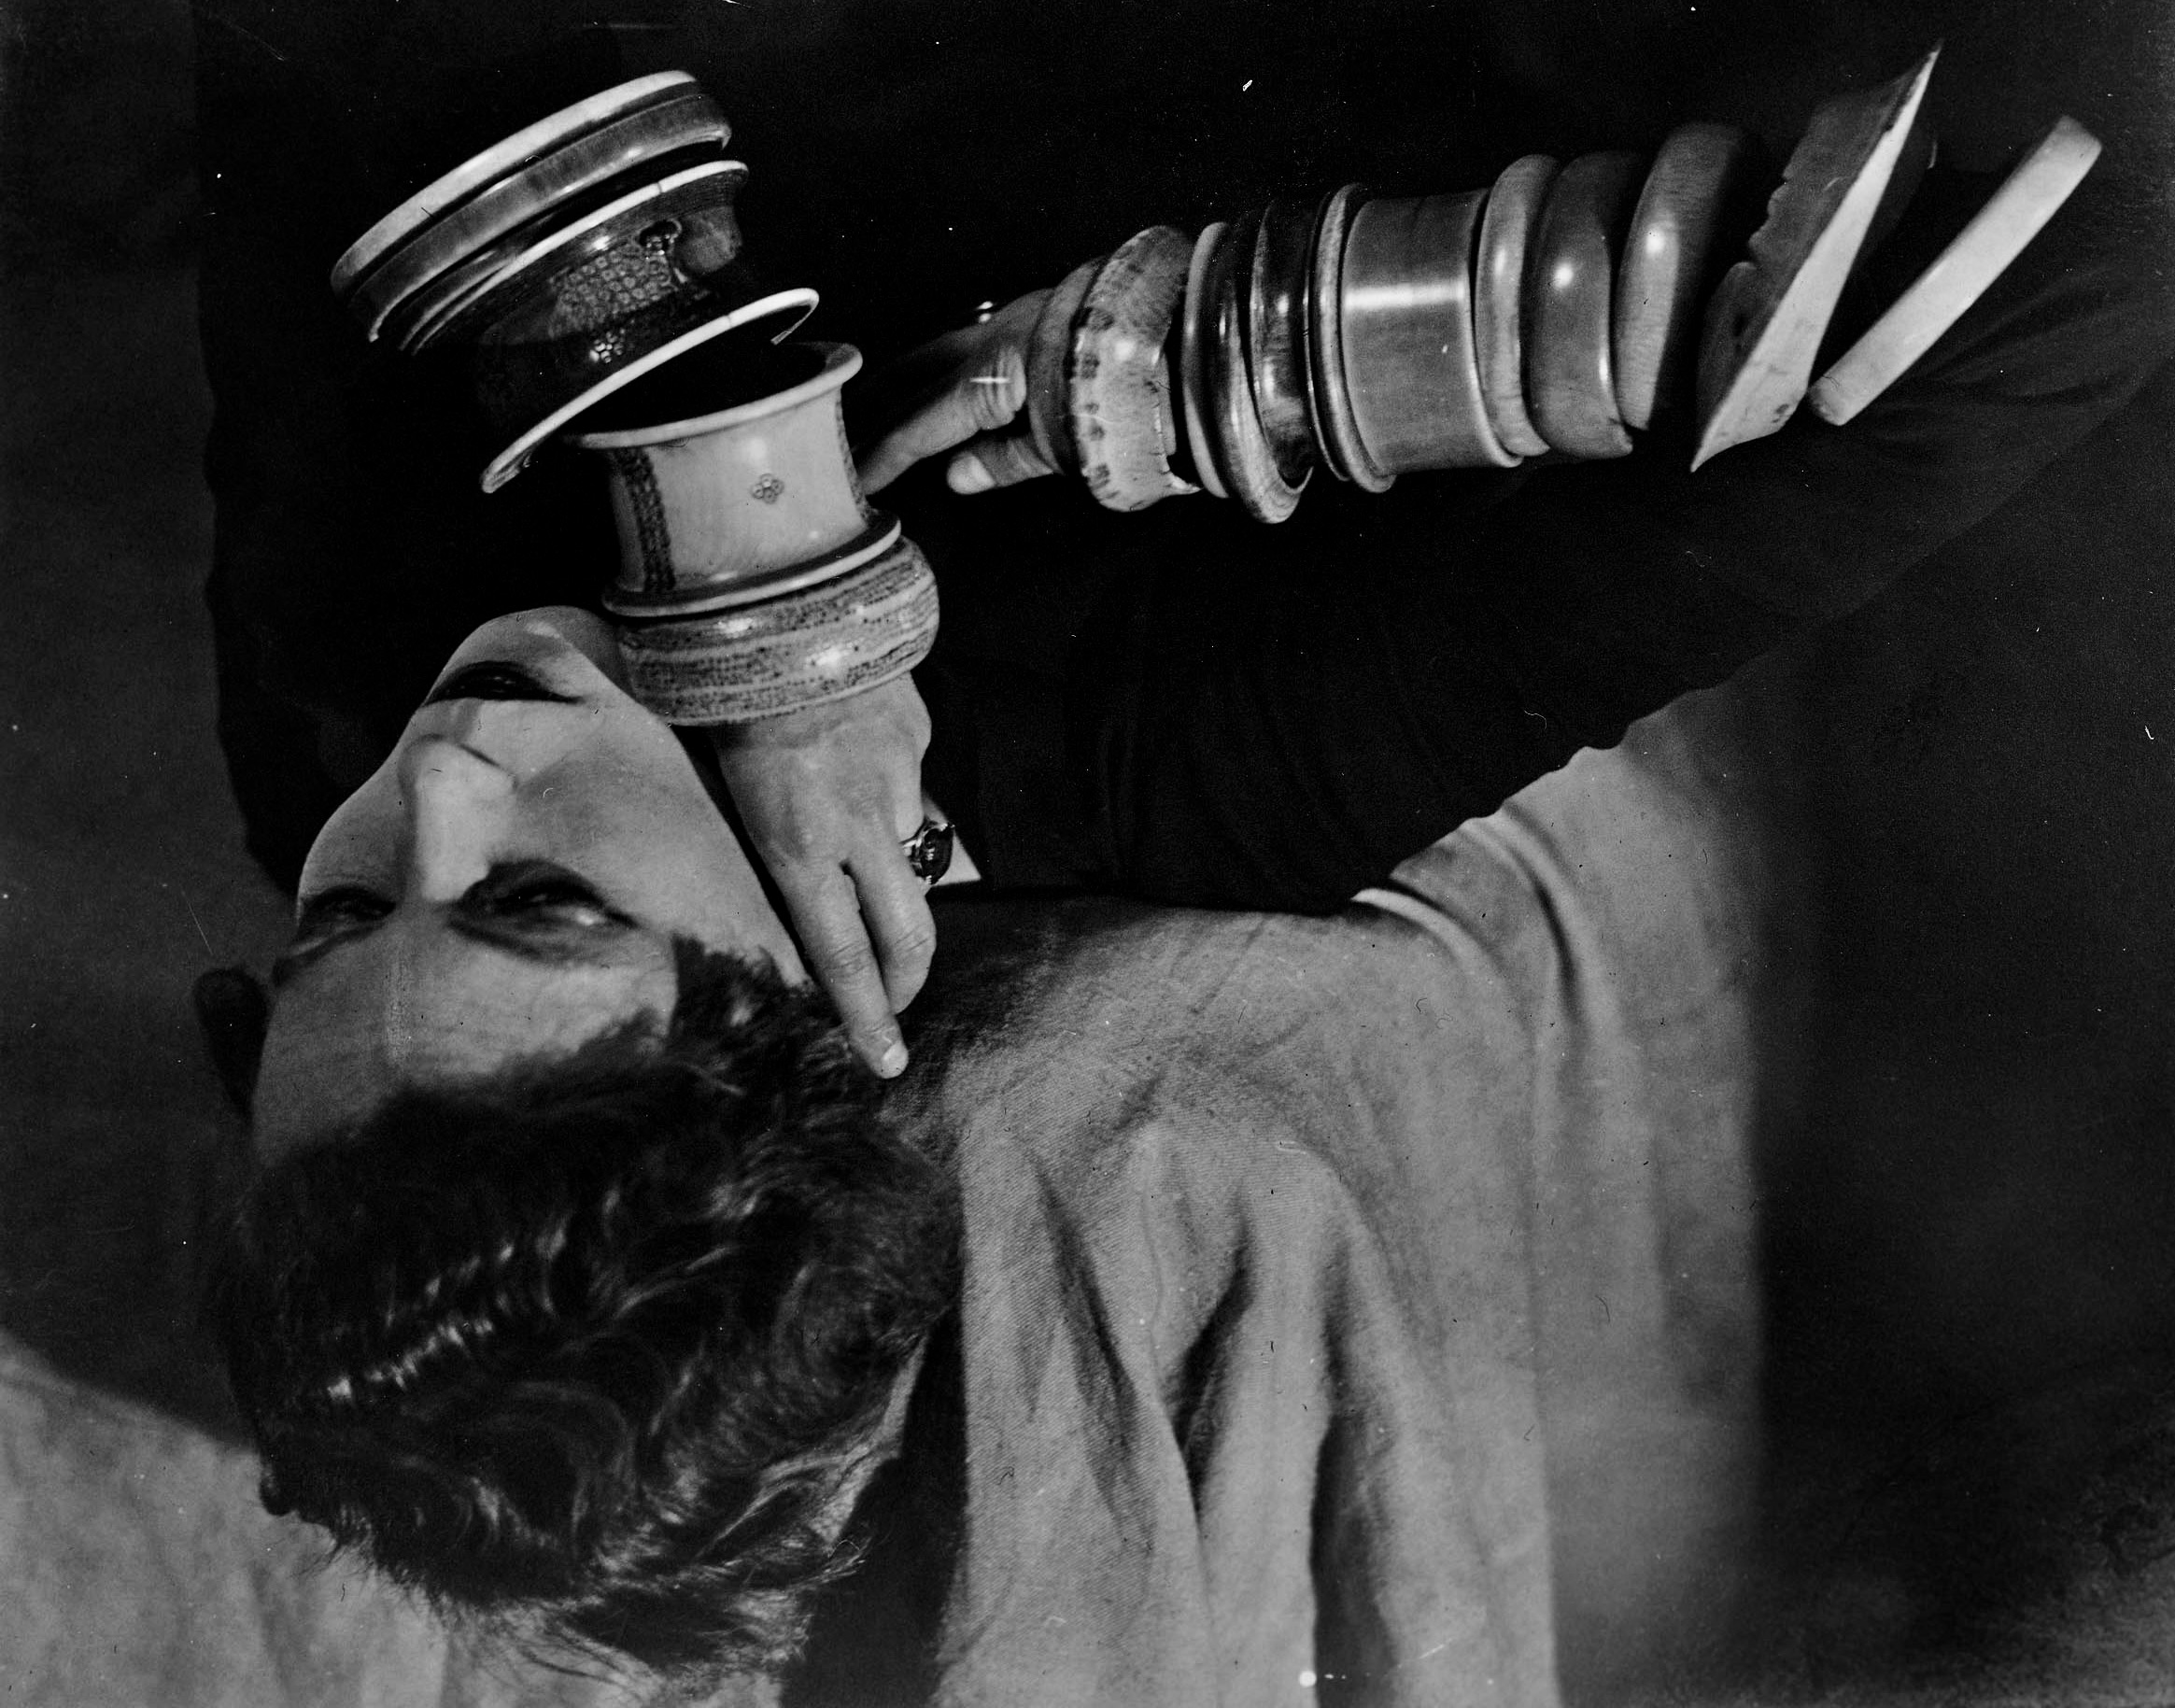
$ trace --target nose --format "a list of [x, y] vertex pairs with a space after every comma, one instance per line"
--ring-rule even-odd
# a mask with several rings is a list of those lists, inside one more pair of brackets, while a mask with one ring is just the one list
[[487, 755], [456, 741], [435, 738], [416, 742], [403, 754], [399, 780], [412, 827], [410, 889], [421, 899], [435, 902], [454, 900], [486, 875], [514, 798], [515, 777]]

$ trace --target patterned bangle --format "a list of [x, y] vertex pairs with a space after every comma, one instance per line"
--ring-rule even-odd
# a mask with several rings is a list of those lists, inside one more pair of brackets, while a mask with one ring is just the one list
[[939, 606], [936, 579], [919, 548], [903, 536], [882, 555], [832, 579], [762, 600], [704, 613], [643, 619], [615, 616], [619, 643], [634, 697], [658, 716], [674, 725], [747, 723], [847, 698], [904, 674], [926, 656], [938, 630]]
[[1136, 234], [1106, 260], [1093, 276], [1071, 326], [1070, 358], [1066, 369], [1066, 424], [1081, 474], [1097, 501], [1110, 509], [1129, 512], [1197, 488], [1173, 472], [1169, 458], [1176, 439], [1166, 347], [1172, 318], [1184, 289], [1193, 243], [1174, 228], [1157, 225]]

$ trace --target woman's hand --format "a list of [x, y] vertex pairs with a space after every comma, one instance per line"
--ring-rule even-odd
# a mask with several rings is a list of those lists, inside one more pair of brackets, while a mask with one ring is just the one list
[[875, 427], [856, 454], [864, 490], [879, 491], [919, 461], [952, 452], [946, 473], [950, 488], [964, 495], [981, 492], [1055, 472], [1034, 443], [1025, 408], [1029, 350], [1038, 319], [1052, 292], [1042, 289], [1018, 299], [988, 318], [944, 335], [895, 361], [865, 382], [854, 401], [854, 416]]
[[933, 919], [921, 880], [911, 868], [900, 844], [919, 829], [924, 814], [919, 766], [931, 735], [928, 714], [911, 678], [902, 676], [846, 699], [786, 715], [710, 730], [723, 775], [756, 853], [783, 896], [812, 970], [842, 1016], [854, 1049], [875, 1072], [889, 1078], [903, 1070], [908, 1057], [895, 1015], [910, 1004], [925, 981], [936, 943]]

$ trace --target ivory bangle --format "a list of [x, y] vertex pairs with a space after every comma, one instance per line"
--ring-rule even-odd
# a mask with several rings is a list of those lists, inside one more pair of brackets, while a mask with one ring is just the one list
[[1822, 418], [1837, 426], [1848, 422], [1924, 355], [2009, 265], [2068, 199], [2100, 154], [2100, 142], [2073, 119], [2064, 116], [2009, 176], [1994, 195], [1931, 264], [1811, 389], [1811, 405]]
[[394, 249], [447, 210], [467, 201], [484, 188], [549, 156], [564, 145], [628, 112], [671, 101], [698, 86], [691, 73], [673, 71], [642, 78], [609, 88], [548, 116], [501, 140], [432, 181], [374, 223], [333, 263], [330, 282], [335, 296], [346, 299], [362, 277]]
[[576, 205], [584, 198], [610, 194], [608, 185], [626, 185], [635, 169], [669, 160], [686, 166], [707, 154], [720, 155], [731, 130], [713, 98], [691, 81], [657, 92], [586, 132], [567, 136], [540, 157], [445, 203], [334, 290], [374, 340], [390, 312], [417, 294], [435, 292], [450, 269], [535, 221], [539, 215]]
[[927, 655], [939, 627], [936, 580], [917, 546], [902, 537], [889, 551], [859, 568], [818, 586], [713, 613], [643, 621], [620, 617], [615, 626], [633, 696], [669, 724], [699, 725], [748, 722], [847, 698], [906, 673]]
[[1808, 389], [1818, 347], [1898, 166], [1908, 158], [1914, 125], [1938, 55], [1938, 44], [1913, 70], [1878, 88], [1833, 98], [1818, 108], [1786, 164], [1782, 181], [1769, 199], [1767, 219], [1749, 239], [1747, 257], [1730, 267], [1705, 311], [1697, 380], [1700, 435], [1691, 466], [1694, 470], [1729, 446], [1776, 432], [1788, 420]]

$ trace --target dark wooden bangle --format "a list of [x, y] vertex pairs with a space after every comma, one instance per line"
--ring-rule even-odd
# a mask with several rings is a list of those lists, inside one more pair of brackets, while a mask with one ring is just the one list
[[1580, 156], [1563, 169], [1549, 192], [1533, 251], [1527, 265], [1523, 320], [1527, 406], [1541, 433], [1556, 450], [1585, 459], [1628, 456], [1632, 446], [1616, 401], [1612, 347], [1613, 275], [1645, 163], [1637, 154], [1612, 151]]
[[1483, 393], [1492, 428], [1506, 448], [1523, 457], [1544, 454], [1551, 448], [1531, 421], [1524, 392], [1523, 286], [1530, 252], [1549, 189], [1561, 168], [1553, 157], [1532, 153], [1513, 162], [1495, 180], [1483, 219], [1475, 269], [1474, 310], [1476, 351]]
[[1256, 414], [1281, 476], [1289, 483], [1302, 483], [1317, 459], [1308, 401], [1310, 361], [1306, 305], [1317, 207], [1283, 198], [1271, 203], [1263, 216], [1253, 248], [1247, 292], [1246, 353]]
[[1683, 124], [1668, 135], [1645, 178], [1624, 241], [1614, 287], [1612, 340], [1617, 400], [1624, 424], [1636, 431], [1647, 428], [1656, 413], [1688, 395], [1702, 307], [1719, 275], [1716, 238], [1733, 204], [1741, 200], [1758, 148], [1749, 133], [1730, 123]]
[[1369, 194], [1365, 187], [1355, 184], [1340, 188], [1325, 197], [1317, 228], [1307, 304], [1316, 444], [1332, 473], [1374, 493], [1387, 490], [1395, 477], [1374, 465], [1367, 455], [1351, 411], [1341, 335], [1342, 267], [1351, 218]]
[[1226, 490], [1257, 520], [1275, 524], [1289, 518], [1295, 509], [1306, 477], [1294, 486], [1282, 477], [1256, 411], [1245, 345], [1248, 289], [1260, 216], [1254, 215], [1236, 223], [1215, 250], [1205, 287], [1208, 294], [1210, 339], [1205, 366], [1210, 452]]

